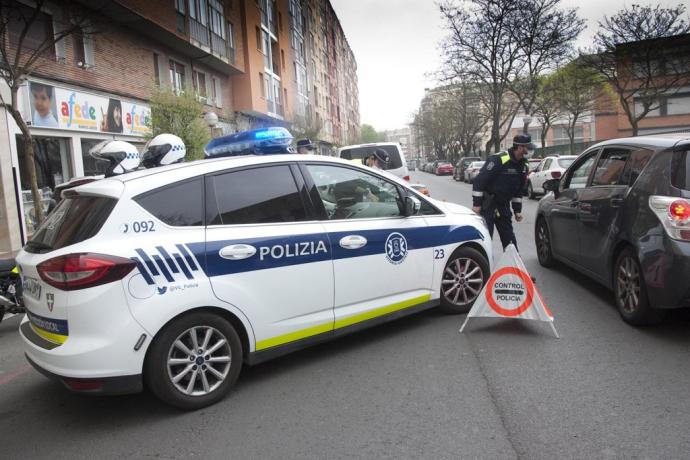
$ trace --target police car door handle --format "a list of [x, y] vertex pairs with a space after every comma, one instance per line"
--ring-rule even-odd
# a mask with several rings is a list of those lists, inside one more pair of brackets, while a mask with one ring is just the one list
[[357, 235], [349, 235], [340, 239], [339, 243], [342, 248], [349, 249], [359, 249], [367, 244], [367, 239], [361, 236]]
[[235, 244], [233, 245], [226, 246], [219, 250], [219, 254], [222, 258], [230, 260], [242, 260], [248, 258], [252, 256], [257, 252], [256, 248], [250, 245], [244, 244]]

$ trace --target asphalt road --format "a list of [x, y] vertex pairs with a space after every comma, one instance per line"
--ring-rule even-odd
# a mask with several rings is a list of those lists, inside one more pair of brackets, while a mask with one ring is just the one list
[[[532, 231], [537, 203], [526, 201], [524, 222], [516, 225], [522, 255], [554, 315], [561, 339], [554, 339], [547, 325], [509, 320], [472, 319], [464, 335], [457, 334], [463, 317], [447, 317], [433, 310], [306, 350], [243, 371], [235, 391], [220, 404], [190, 414], [168, 408], [148, 394], [117, 397], [86, 397], [69, 393], [29, 368], [21, 353], [17, 332], [18, 316], [0, 322], [0, 458], [23, 458], [352, 458], [687, 458], [690, 451], [690, 398], [686, 398], [690, 374], [690, 319], [680, 312], [656, 329], [634, 329], [622, 322], [612, 304], [611, 293], [568, 268], [542, 269], [537, 263]], [[430, 186], [433, 197], [470, 205], [470, 188], [449, 178], [416, 172], [412, 177]]]

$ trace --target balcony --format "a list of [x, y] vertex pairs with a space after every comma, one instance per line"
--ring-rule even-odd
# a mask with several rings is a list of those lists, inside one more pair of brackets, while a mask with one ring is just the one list
[[189, 18], [189, 34], [191, 39], [199, 43], [200, 45], [208, 47], [209, 45], [209, 31], [207, 27], [193, 18]]

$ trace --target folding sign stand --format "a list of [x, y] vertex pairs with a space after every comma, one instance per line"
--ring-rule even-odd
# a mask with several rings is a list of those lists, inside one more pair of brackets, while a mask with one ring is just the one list
[[556, 338], [560, 338], [554, 324], [554, 319], [553, 315], [546, 305], [540, 293], [528, 273], [514, 245], [510, 243], [498, 263], [496, 269], [480, 293], [459, 331], [462, 333], [470, 317], [494, 317], [533, 320], [549, 323]]

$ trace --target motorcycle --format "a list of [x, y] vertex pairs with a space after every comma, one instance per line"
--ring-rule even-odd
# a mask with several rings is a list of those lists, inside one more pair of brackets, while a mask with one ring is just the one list
[[22, 285], [20, 275], [14, 259], [4, 259], [0, 261], [0, 323], [6, 313], [24, 313], [25, 309], [22, 298]]

